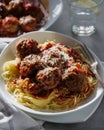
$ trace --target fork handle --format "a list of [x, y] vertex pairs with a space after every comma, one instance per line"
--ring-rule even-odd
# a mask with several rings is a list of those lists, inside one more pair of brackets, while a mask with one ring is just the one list
[[101, 86], [104, 88], [104, 83], [96, 69], [93, 69], [94, 74], [95, 72], [96, 77], [98, 80]]

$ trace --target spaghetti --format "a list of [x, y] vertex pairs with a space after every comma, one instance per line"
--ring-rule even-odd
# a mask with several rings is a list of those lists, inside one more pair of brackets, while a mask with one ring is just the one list
[[8, 91], [12, 94], [19, 103], [23, 104], [23, 105], [36, 110], [51, 111], [59, 111], [68, 110], [73, 108], [77, 106], [92, 94], [94, 91], [97, 80], [94, 73], [92, 72], [90, 64], [87, 61], [80, 52], [78, 52], [74, 49], [64, 45], [60, 43], [56, 43], [53, 41], [49, 41], [42, 44], [40, 44], [36, 41], [32, 39], [26, 38], [22, 39], [21, 39], [16, 43], [16, 47], [17, 57], [13, 60], [5, 62], [3, 66], [3, 71], [2, 76], [3, 78], [6, 82], [6, 87]]

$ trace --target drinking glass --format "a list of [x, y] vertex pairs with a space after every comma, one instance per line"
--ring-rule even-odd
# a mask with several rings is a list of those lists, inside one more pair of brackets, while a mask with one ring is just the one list
[[103, 1], [104, 0], [68, 0], [71, 12], [71, 28], [73, 33], [78, 35], [79, 36], [89, 36], [93, 34], [96, 30], [96, 18], [98, 14], [99, 16], [100, 10], [100, 6]]

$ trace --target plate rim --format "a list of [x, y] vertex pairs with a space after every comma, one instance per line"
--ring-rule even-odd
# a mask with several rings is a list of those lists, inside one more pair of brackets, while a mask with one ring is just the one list
[[[24, 111], [28, 112], [29, 110], [29, 113], [33, 114], [34, 113], [36, 115], [45, 115], [52, 116], [56, 115], [54, 116], [61, 115], [69, 113], [73, 113], [75, 111], [79, 111], [85, 107], [90, 105], [91, 104], [97, 100], [95, 99], [97, 99], [103, 94], [104, 90], [102, 87], [101, 90], [102, 88], [101, 93], [102, 94], [97, 97], [93, 99], [89, 102], [88, 102], [85, 104], [81, 106], [71, 110], [59, 112], [56, 113], [55, 111], [55, 113], [51, 112], [45, 112], [33, 110], [20, 104], [20, 103], [15, 102], [17, 101], [14, 102], [15, 99], [13, 100], [10, 99], [10, 100], [12, 104], [20, 109], [22, 109]], [[28, 34], [40, 33], [45, 33], [43, 32], [48, 33], [54, 33], [59, 35], [62, 36], [69, 38], [79, 43], [83, 43], [78, 40], [70, 36], [60, 33], [52, 31], [42, 31], [38, 32], [34, 31], [36, 32], [29, 32], [31, 33]], [[16, 41], [22, 37], [25, 37], [27, 35], [29, 34], [22, 35], [21, 36], [17, 38], [9, 44], [5, 48], [2, 52], [0, 56], [0, 60], [3, 54], [3, 52], [4, 54], [8, 46], [10, 46], [16, 42], [14, 41]], [[104, 74], [103, 64], [102, 66], [100, 59], [96, 56], [96, 54], [95, 53], [90, 50], [92, 54], [97, 60], [98, 61], [100, 66], [103, 71]], [[3, 96], [3, 93], [1, 89], [0, 87], [0, 89]]]

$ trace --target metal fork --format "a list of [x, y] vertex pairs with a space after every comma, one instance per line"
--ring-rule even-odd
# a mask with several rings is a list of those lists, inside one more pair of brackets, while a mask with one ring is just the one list
[[98, 64], [98, 62], [91, 53], [90, 51], [85, 44], [79, 44], [79, 48], [82, 53], [87, 59], [89, 61], [92, 68], [92, 71], [95, 73], [96, 77], [98, 80], [101, 86], [104, 87], [104, 83], [102, 79], [97, 70]]

